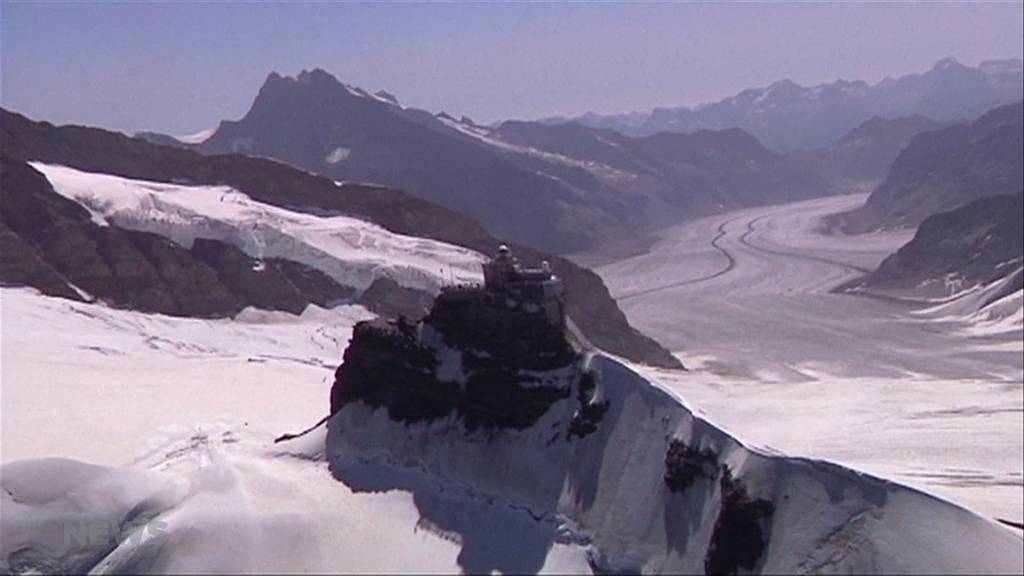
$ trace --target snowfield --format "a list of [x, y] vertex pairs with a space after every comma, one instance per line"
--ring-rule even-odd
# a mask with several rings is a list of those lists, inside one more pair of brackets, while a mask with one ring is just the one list
[[692, 371], [684, 374], [648, 370], [719, 424], [762, 447], [831, 460], [920, 487], [994, 517], [1020, 522], [1024, 517], [1024, 333], [1020, 290], [979, 309], [1001, 286], [977, 287], [939, 305], [933, 302], [914, 303], [879, 297], [830, 293], [831, 289], [862, 274], [911, 238], [913, 231], [896, 231], [856, 236], [828, 236], [818, 231], [822, 216], [861, 205], [866, 195], [858, 194], [734, 212], [691, 222], [669, 229], [648, 253], [597, 268], [632, 324], [672, 349]]
[[0, 290], [0, 376], [2, 391], [0, 458], [5, 462], [26, 458], [67, 457], [110, 466], [122, 466], [199, 433], [211, 436], [250, 434], [267, 439], [306, 428], [327, 414], [330, 384], [355, 322], [374, 316], [360, 306], [344, 306], [326, 310], [310, 305], [302, 315], [247, 309], [233, 319], [206, 320], [147, 314], [42, 296], [30, 289], [4, 288]]
[[[273, 445], [278, 433], [299, 431], [324, 416], [332, 373], [356, 321], [370, 316], [362, 308], [309, 309], [301, 317], [248, 310], [232, 320], [195, 320], [143, 314], [41, 296], [30, 289], [0, 290], [2, 338], [2, 507], [0, 558], [8, 570], [49, 569], [107, 572], [446, 572], [488, 567], [505, 571], [590, 572], [592, 564], [626, 570], [699, 570], [718, 502], [691, 495], [668, 494], [663, 487], [665, 445], [670, 435], [720, 452], [753, 496], [775, 499], [764, 571], [1020, 571], [1023, 562], [1019, 536], [1004, 527], [922, 493], [825, 463], [779, 457], [749, 448], [692, 414], [675, 395], [609, 358], [594, 357], [603, 396], [613, 405], [599, 431], [569, 453], [563, 440], [547, 447], [547, 424], [571, 415], [556, 407], [534, 428], [493, 438], [485, 432], [467, 436], [456, 421], [406, 427], [354, 405], [302, 438]], [[557, 475], [568, 467], [574, 474], [564, 485]], [[936, 545], [955, 537], [956, 546]]]
[[135, 180], [33, 162], [32, 166], [45, 175], [58, 193], [84, 206], [101, 225], [111, 222], [122, 228], [158, 233], [188, 248], [196, 238], [214, 239], [235, 245], [254, 258], [280, 257], [294, 260], [322, 270], [341, 284], [363, 290], [379, 277], [388, 276], [404, 286], [436, 292], [442, 284], [456, 282], [481, 282], [480, 265], [484, 256], [470, 250], [437, 241], [392, 233], [370, 222], [347, 216], [324, 216], [286, 209], [253, 200], [243, 193], [226, 186], [192, 186]]

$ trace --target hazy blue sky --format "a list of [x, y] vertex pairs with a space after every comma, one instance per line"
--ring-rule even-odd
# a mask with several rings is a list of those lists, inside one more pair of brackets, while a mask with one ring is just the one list
[[949, 54], [970, 65], [991, 58], [1022, 57], [1023, 4], [728, 4], [433, 4], [429, 5], [300, 3], [21, 4], [4, 1], [0, 5], [3, 106], [56, 123], [78, 122], [129, 131], [151, 129], [181, 134], [213, 126], [221, 119], [241, 117], [270, 70], [292, 76], [304, 68], [322, 67], [349, 84], [394, 92], [406, 105], [470, 116], [479, 121], [639, 109], [712, 100], [785, 77], [804, 84], [843, 78], [876, 81], [886, 76], [922, 71]]

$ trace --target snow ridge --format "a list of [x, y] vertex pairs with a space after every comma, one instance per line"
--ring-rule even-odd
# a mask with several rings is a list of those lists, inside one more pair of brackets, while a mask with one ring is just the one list
[[[345, 405], [328, 421], [327, 456], [333, 473], [355, 491], [411, 490], [425, 521], [455, 532], [463, 546], [460, 567], [467, 571], [535, 571], [547, 566], [546, 550], [556, 542], [555, 533], [572, 534], [561, 539], [578, 542], [590, 568], [601, 571], [700, 573], [717, 565], [713, 551], [737, 545], [727, 534], [747, 530], [747, 540], [761, 538], [765, 548], [740, 568], [757, 572], [1018, 572], [1024, 560], [1019, 538], [999, 525], [931, 495], [828, 462], [763, 453], [749, 447], [693, 413], [679, 399], [615, 360], [597, 354], [589, 359], [587, 369], [595, 372], [602, 400], [611, 406], [593, 433], [579, 439], [565, 433], [575, 411], [575, 391], [556, 403], [530, 429], [468, 432], [456, 418], [406, 425], [390, 420], [386, 409], [371, 409], [360, 403]], [[485, 497], [528, 511], [537, 522], [497, 550], [473, 541], [474, 526], [452, 521], [466, 512], [461, 501], [443, 500], [409, 478], [428, 475], [448, 490], [468, 486], [477, 499]], [[680, 468], [669, 464], [672, 451], [686, 455]], [[670, 486], [669, 477], [679, 474], [689, 477]]]

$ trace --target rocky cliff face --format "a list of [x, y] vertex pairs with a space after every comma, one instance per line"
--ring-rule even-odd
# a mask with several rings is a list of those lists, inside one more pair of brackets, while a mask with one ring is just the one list
[[392, 420], [405, 423], [428, 422], [444, 418], [455, 418], [469, 430], [514, 428], [519, 430], [533, 425], [554, 403], [568, 397], [574, 380], [579, 378], [582, 358], [559, 325], [553, 324], [540, 312], [531, 312], [501, 296], [477, 290], [442, 292], [423, 321], [415, 324], [405, 320], [373, 320], [358, 324], [342, 365], [338, 368], [331, 394], [332, 414], [353, 403], [386, 410]]

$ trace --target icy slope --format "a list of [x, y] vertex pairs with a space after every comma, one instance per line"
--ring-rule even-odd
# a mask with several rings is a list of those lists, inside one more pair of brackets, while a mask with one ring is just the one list
[[995, 335], [1003, 333], [1021, 334], [1024, 315], [1024, 302], [1021, 285], [1024, 269], [1018, 268], [1013, 272], [987, 284], [977, 284], [948, 298], [940, 300], [936, 305], [913, 312], [917, 316], [931, 320], [959, 322], [966, 324], [965, 333], [975, 336]]
[[392, 233], [372, 223], [346, 216], [313, 214], [279, 207], [255, 201], [243, 193], [226, 186], [190, 186], [136, 180], [80, 171], [65, 167], [33, 162], [32, 166], [44, 174], [57, 192], [87, 208], [99, 224], [112, 223], [122, 228], [152, 232], [165, 236], [186, 247], [197, 238], [215, 239], [235, 245], [255, 258], [281, 257], [320, 269], [342, 284], [365, 290], [377, 277], [390, 277], [403, 286], [435, 292], [442, 284], [454, 282], [479, 282], [481, 255], [470, 250], [436, 241]]

